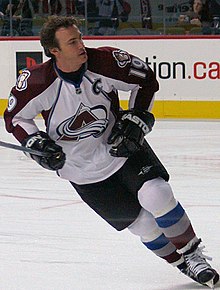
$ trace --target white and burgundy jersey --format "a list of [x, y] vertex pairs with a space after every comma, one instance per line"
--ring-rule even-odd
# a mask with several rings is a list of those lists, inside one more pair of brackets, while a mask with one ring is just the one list
[[136, 108], [140, 110], [146, 110], [150, 108], [154, 94], [158, 89], [158, 83], [153, 72], [142, 60], [119, 49], [110, 47], [86, 48], [88, 55], [88, 62], [76, 73], [76, 78], [69, 78], [57, 68], [55, 62], [51, 59], [44, 63], [23, 71], [11, 91], [8, 102], [8, 106], [4, 115], [7, 131], [13, 134], [20, 142], [29, 135], [39, 131], [34, 119], [39, 113], [44, 118], [47, 132], [50, 138], [63, 148], [66, 155], [66, 162], [64, 166], [58, 173], [61, 177], [78, 184], [87, 184], [104, 180], [118, 170], [125, 162], [127, 158], [114, 158], [109, 153], [110, 147], [107, 143], [107, 139], [115, 122], [119, 109], [119, 103], [118, 90], [130, 92], [129, 108]]

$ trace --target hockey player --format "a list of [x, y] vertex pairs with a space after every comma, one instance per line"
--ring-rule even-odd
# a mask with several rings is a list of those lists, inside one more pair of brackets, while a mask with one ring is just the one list
[[[198, 238], [184, 209], [174, 197], [172, 190], [168, 182], [169, 176], [166, 170], [143, 137], [152, 130], [154, 123], [154, 116], [150, 111], [152, 106], [154, 93], [160, 88], [152, 70], [141, 60], [137, 57], [119, 49], [110, 47], [90, 48], [85, 47], [75, 18], [60, 16], [51, 16], [43, 26], [40, 36], [40, 40], [46, 54], [50, 59], [44, 63], [23, 71], [10, 93], [8, 107], [4, 114], [7, 131], [13, 134], [22, 145], [49, 154], [45, 157], [40, 157], [33, 154], [29, 156], [46, 169], [57, 171], [58, 176], [69, 181], [84, 201], [109, 224], [119, 231], [128, 228], [131, 233], [139, 236], [144, 246], [194, 280], [199, 283], [213, 288], [219, 279], [219, 275], [207, 262], [200, 247], [201, 239]], [[125, 91], [130, 91], [129, 110], [124, 111], [119, 108], [118, 90]], [[39, 114], [43, 116], [46, 127], [45, 132], [39, 130], [33, 119]]]

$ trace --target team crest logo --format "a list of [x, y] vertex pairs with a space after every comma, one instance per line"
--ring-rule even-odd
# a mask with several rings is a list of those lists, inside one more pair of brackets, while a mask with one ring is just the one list
[[92, 108], [90, 108], [81, 103], [75, 115], [67, 119], [60, 124], [57, 129], [57, 132], [60, 137], [59, 140], [73, 140], [78, 141], [81, 139], [87, 138], [91, 136], [97, 138], [103, 134], [107, 127], [108, 123], [107, 114], [107, 110], [103, 105], [99, 105]]
[[113, 51], [112, 53], [117, 62], [118, 66], [122, 68], [124, 68], [127, 64], [131, 62], [131, 60], [130, 56], [127, 52], [120, 50], [116, 50], [118, 51]]
[[30, 75], [30, 71], [26, 70], [23, 70], [21, 74], [19, 76], [17, 80], [16, 87], [16, 88], [18, 91], [22, 91], [26, 89], [27, 87], [27, 81]]

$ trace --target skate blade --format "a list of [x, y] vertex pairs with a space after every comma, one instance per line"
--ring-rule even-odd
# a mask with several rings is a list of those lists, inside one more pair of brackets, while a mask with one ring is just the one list
[[211, 280], [205, 283], [205, 286], [206, 284], [209, 288], [214, 289], [214, 279], [211, 279]]

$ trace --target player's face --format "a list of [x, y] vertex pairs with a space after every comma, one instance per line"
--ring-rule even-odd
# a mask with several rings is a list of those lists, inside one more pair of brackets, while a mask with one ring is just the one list
[[84, 44], [82, 40], [82, 36], [80, 32], [77, 27], [74, 25], [73, 26], [66, 28], [61, 28], [57, 30], [55, 36], [59, 44], [59, 48], [55, 48], [52, 52], [54, 53], [56, 58], [56, 62], [59, 68], [64, 71], [69, 72], [78, 70], [81, 66], [81, 65], [87, 61], [87, 55]]

